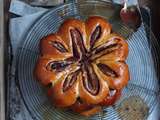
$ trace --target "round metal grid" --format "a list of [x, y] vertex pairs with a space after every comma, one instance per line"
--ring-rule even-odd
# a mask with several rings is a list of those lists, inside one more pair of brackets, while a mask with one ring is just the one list
[[[134, 32], [127, 40], [129, 47], [129, 55], [127, 61], [129, 67], [131, 78], [127, 87], [123, 91], [121, 99], [116, 103], [114, 107], [104, 108], [102, 112], [96, 115], [89, 118], [84, 117], [74, 113], [70, 111], [58, 109], [53, 106], [50, 102], [46, 95], [45, 89], [34, 79], [33, 74], [33, 70], [39, 54], [39, 50], [38, 48], [39, 42], [42, 37], [47, 35], [56, 31], [61, 23], [66, 19], [70, 17], [73, 17], [81, 19], [85, 19], [89, 15], [100, 15], [106, 17], [112, 24], [114, 31], [119, 33], [127, 37], [132, 31], [122, 24], [113, 19], [113, 15], [111, 15], [115, 13], [115, 7], [112, 7], [110, 3], [103, 3], [96, 1], [91, 1], [93, 2], [88, 2], [81, 4], [70, 3], [65, 5], [62, 5], [45, 13], [33, 26], [26, 34], [23, 39], [19, 47], [17, 57], [17, 76], [18, 84], [22, 97], [27, 108], [31, 114], [34, 119], [41, 120], [80, 120], [93, 119], [98, 120], [107, 119], [115, 120], [120, 118], [116, 111], [118, 108], [120, 103], [125, 99], [130, 96], [138, 96], [142, 98], [149, 107], [149, 113], [151, 113], [154, 106], [156, 102], [158, 94], [157, 95], [158, 89], [158, 81], [159, 79], [156, 73], [159, 69], [159, 58], [158, 58], [160, 46], [154, 37], [150, 39], [152, 42], [148, 42], [144, 28], [144, 25], [141, 25], [137, 32]], [[84, 13], [84, 9], [90, 9], [85, 15]], [[106, 11], [106, 15], [102, 10], [102, 6]], [[148, 43], [152, 43], [151, 45]]]

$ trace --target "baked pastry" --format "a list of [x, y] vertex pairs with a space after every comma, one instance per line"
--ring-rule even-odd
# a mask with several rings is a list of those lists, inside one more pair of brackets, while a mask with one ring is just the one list
[[104, 18], [97, 16], [91, 16], [84, 22], [80, 20], [76, 19], [69, 19], [64, 22], [59, 28], [58, 32], [51, 34], [43, 38], [40, 42], [40, 55], [38, 60], [36, 64], [34, 74], [37, 80], [41, 82], [42, 85], [48, 87], [48, 95], [53, 102], [56, 107], [68, 108], [83, 115], [89, 116], [96, 113], [101, 110], [101, 106], [106, 106], [113, 105], [118, 98], [119, 98], [121, 94], [121, 90], [127, 85], [129, 78], [129, 72], [127, 64], [126, 65], [125, 60], [128, 55], [128, 45], [124, 39], [120, 36], [114, 33], [112, 33], [111, 26]]

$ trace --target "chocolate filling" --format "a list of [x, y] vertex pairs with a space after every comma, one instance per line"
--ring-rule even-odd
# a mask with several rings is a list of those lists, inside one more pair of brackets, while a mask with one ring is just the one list
[[77, 79], [77, 77], [80, 71], [78, 70], [68, 75], [65, 80], [63, 84], [63, 92], [65, 92], [70, 88], [71, 88], [76, 81]]
[[52, 45], [54, 47], [59, 51], [63, 53], [68, 52], [68, 51], [63, 44], [57, 41], [54, 41], [50, 42]]
[[106, 50], [109, 51], [115, 50], [118, 49], [119, 45], [117, 44], [110, 44], [112, 45], [104, 46], [100, 47], [95, 50], [95, 54], [97, 54]]
[[107, 65], [105, 64], [100, 63], [96, 65], [98, 66], [98, 67], [105, 75], [113, 77], [117, 77], [118, 75], [116, 72]]
[[101, 26], [97, 26], [91, 35], [90, 42], [91, 50], [94, 46], [94, 45], [99, 38], [100, 38], [101, 34]]
[[73, 52], [73, 56], [79, 59], [80, 57], [80, 53], [83, 57], [86, 53], [87, 52], [83, 42], [83, 38], [82, 35], [79, 30], [75, 28], [76, 29], [71, 29], [70, 32], [72, 40], [72, 46]]
[[68, 58], [62, 61], [53, 61], [47, 64], [46, 69], [50, 71], [56, 70], [54, 71], [61, 72], [62, 71], [70, 65], [74, 63], [75, 60], [71, 57], [69, 58]]
[[92, 51], [92, 54], [91, 59], [94, 60], [103, 56], [104, 55], [109, 54], [115, 51], [116, 50], [118, 50], [121, 46], [121, 44], [120, 44], [114, 43], [116, 44], [111, 44], [106, 46], [106, 45], [101, 46]]
[[100, 83], [99, 85], [99, 80], [96, 74], [91, 65], [87, 64], [89, 65], [84, 65], [84, 71], [83, 69], [84, 72], [83, 73], [84, 75], [82, 79], [83, 80], [83, 84], [86, 90], [93, 95], [97, 95], [99, 93]]
[[[104, 55], [112, 52], [119, 49], [121, 46], [121, 44], [117, 43], [119, 39], [112, 39], [115, 41], [110, 41], [106, 43], [95, 48], [94, 47], [95, 44], [97, 40], [101, 37], [102, 31], [102, 29], [100, 25], [98, 25], [93, 31], [90, 37], [90, 51], [86, 51], [88, 50], [85, 48], [83, 37], [81, 31], [80, 31], [76, 28], [74, 28], [70, 29], [70, 34], [72, 43], [72, 47], [73, 57], [68, 58], [62, 61], [54, 61], [50, 62], [47, 66], [47, 69], [52, 70], [50, 71], [54, 70], [59, 72], [62, 71], [68, 67], [68, 66], [77, 62], [81, 68], [69, 74], [65, 79], [63, 83], [63, 92], [65, 92], [71, 88], [77, 80], [79, 78], [77, 78], [80, 72], [82, 72], [82, 80], [84, 88], [91, 94], [93, 95], [97, 95], [99, 93], [100, 87], [99, 79], [95, 72], [91, 63], [91, 62]], [[105, 64], [100, 63], [96, 65], [98, 66], [98, 67], [105, 75], [113, 77], [117, 77], [118, 75], [115, 71]], [[68, 51], [62, 43], [55, 41], [53, 43], [52, 41], [53, 48], [54, 47], [61, 52], [68, 52]], [[112, 97], [112, 92], [114, 95], [115, 91], [115, 90], [110, 90], [110, 94]], [[77, 99], [77, 100], [80, 104], [82, 101], [81, 101]]]

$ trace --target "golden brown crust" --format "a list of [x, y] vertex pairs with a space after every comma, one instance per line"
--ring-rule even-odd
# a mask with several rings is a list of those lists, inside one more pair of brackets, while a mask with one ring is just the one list
[[109, 95], [98, 105], [105, 106], [113, 105], [116, 101], [117, 100], [120, 98], [121, 94], [121, 90], [114, 90], [110, 91]]
[[82, 102], [79, 101], [77, 101], [70, 107], [72, 111], [79, 113], [82, 115], [86, 116], [90, 116], [96, 114], [96, 113], [101, 111], [102, 107], [101, 109], [101, 106], [97, 105], [93, 105], [89, 104], [86, 103], [81, 101]]
[[126, 86], [128, 82], [129, 78], [129, 72], [127, 64], [123, 63], [124, 62], [120, 62], [104, 61], [99, 62], [102, 63], [110, 67], [115, 71], [117, 71], [115, 72], [119, 74], [118, 75], [117, 77], [113, 77], [107, 76], [101, 71], [99, 71], [101, 70], [96, 67], [98, 66], [95, 66], [95, 70], [98, 70], [96, 71], [100, 78], [101, 79], [107, 82], [108, 86], [113, 89], [119, 90]]
[[71, 50], [72, 46], [71, 38], [70, 34], [70, 30], [76, 28], [80, 31], [84, 38], [85, 36], [85, 27], [84, 22], [81, 21], [77, 19], [69, 19], [65, 21], [64, 22], [60, 27], [58, 32], [57, 33], [58, 36], [62, 38], [61, 39], [65, 42], [69, 49], [69, 52], [74, 52]]
[[[88, 92], [87, 91], [83, 85], [82, 80], [80, 81], [79, 90], [79, 97], [84, 101], [89, 104], [97, 104], [101, 102], [104, 98], [106, 98], [109, 91], [109, 89], [107, 83], [101, 79], [99, 79], [100, 81], [100, 86], [99, 91], [97, 95], [93, 95]], [[83, 76], [82, 74], [81, 77]]]
[[102, 107], [101, 109], [101, 106], [95, 106], [95, 107], [89, 110], [81, 112], [80, 114], [85, 116], [89, 116], [88, 117], [93, 115], [101, 111]]
[[67, 50], [68, 50], [68, 47], [65, 43], [61, 38], [60, 36], [59, 38], [59, 36], [55, 34], [50, 34], [52, 35], [49, 35], [43, 38], [40, 42], [40, 53], [43, 55], [51, 55], [52, 58], [57, 57], [61, 57], [62, 58], [68, 55], [69, 53], [68, 54], [64, 53], [63, 53], [59, 51], [54, 47], [53, 46], [53, 42], [57, 42], [57, 41], [64, 45]]
[[102, 41], [100, 40], [103, 39], [107, 37], [111, 32], [111, 25], [107, 22], [106, 21], [106, 20], [101, 17], [97, 16], [93, 16], [89, 17], [89, 18], [85, 23], [86, 37], [86, 43], [88, 50], [90, 48], [90, 44], [89, 44], [91, 37], [91, 35], [98, 25], [99, 26], [103, 27], [103, 29], [101, 29], [101, 31], [102, 35], [100, 37], [98, 41]]
[[[43, 38], [40, 42], [40, 51], [41, 55], [38, 60], [35, 67], [34, 74], [37, 80], [41, 82], [45, 86], [51, 85], [48, 90], [48, 95], [51, 99], [56, 107], [65, 107], [70, 108], [74, 111], [86, 116], [92, 115], [101, 110], [101, 106], [106, 106], [114, 104], [119, 97], [122, 89], [127, 85], [129, 78], [129, 72], [128, 67], [125, 61], [128, 55], [128, 45], [124, 38], [114, 33], [111, 33], [111, 26], [104, 18], [97, 16], [92, 16], [85, 22], [75, 19], [69, 19], [64, 22], [60, 27], [57, 33], [51, 34]], [[82, 103], [79, 103], [78, 99], [82, 101]]]

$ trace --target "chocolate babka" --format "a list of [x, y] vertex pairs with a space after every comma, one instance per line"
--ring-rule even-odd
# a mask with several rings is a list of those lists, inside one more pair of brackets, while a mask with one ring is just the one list
[[86, 116], [92, 115], [100, 111], [102, 106], [106, 106], [113, 105], [118, 99], [121, 95], [121, 90], [127, 85], [129, 78], [129, 73], [128, 66], [125, 62], [126, 58], [128, 55], [128, 45], [124, 38], [117, 34], [113, 33], [111, 29], [111, 25], [103, 18], [98, 16], [91, 16], [84, 22], [80, 20], [76, 19], [68, 19], [62, 24], [57, 32], [46, 36], [40, 42], [40, 55], [37, 62], [35, 67], [34, 74], [37, 80], [48, 89], [48, 95], [51, 100], [56, 107], [67, 108]]

